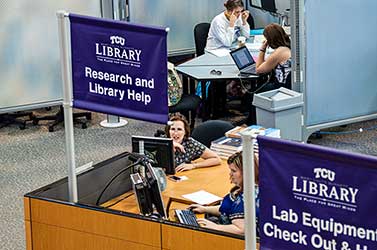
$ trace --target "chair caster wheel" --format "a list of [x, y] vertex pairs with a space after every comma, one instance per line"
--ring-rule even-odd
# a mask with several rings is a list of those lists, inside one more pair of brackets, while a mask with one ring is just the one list
[[87, 124], [83, 123], [85, 124], [82, 124], [81, 128], [82, 126], [82, 129], [86, 129], [87, 128]]
[[38, 125], [39, 121], [40, 120], [33, 119], [32, 124], [34, 125]]
[[49, 132], [54, 132], [54, 127], [53, 126], [49, 126], [48, 129]]

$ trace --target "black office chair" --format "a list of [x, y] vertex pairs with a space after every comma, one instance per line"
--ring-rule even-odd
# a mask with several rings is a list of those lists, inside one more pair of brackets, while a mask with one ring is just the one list
[[[36, 117], [33, 118], [33, 123], [34, 125], [38, 125], [39, 121], [44, 120], [48, 120], [53, 121], [52, 123], [48, 124], [47, 123], [49, 132], [53, 132], [55, 127], [59, 124], [64, 122], [64, 110], [62, 105], [61, 105], [58, 112], [56, 114]], [[78, 113], [73, 113], [73, 119], [74, 123], [80, 124], [83, 129], [87, 129], [87, 121], [90, 121], [92, 117], [90, 112], [76, 112]], [[84, 120], [80, 119], [83, 117], [87, 118]]]
[[[201, 102], [201, 98], [194, 94], [182, 94], [180, 97], [179, 101], [173, 105], [169, 104], [169, 113], [174, 113], [178, 112], [186, 117], [190, 125], [191, 131], [194, 127], [197, 110]], [[174, 69], [174, 65], [169, 62], [168, 67], [169, 72], [168, 77], [173, 79], [169, 79], [169, 84], [172, 84], [172, 90], [169, 85], [168, 95], [174, 95], [174, 99], [181, 94], [175, 93], [180, 89], [181, 93], [182, 93], [182, 83], [180, 78]], [[169, 101], [171, 97], [169, 96]]]
[[204, 50], [206, 46], [206, 42], [207, 40], [208, 34], [210, 27], [210, 23], [198, 23], [194, 28], [194, 37], [196, 52], [196, 56], [199, 56], [204, 54]]
[[229, 122], [221, 120], [208, 120], [197, 126], [192, 132], [191, 136], [195, 139], [203, 144], [208, 147], [210, 147], [212, 141], [217, 139], [225, 135], [225, 132], [235, 127], [234, 126], [233, 124]]
[[250, 27], [250, 29], [255, 29], [255, 24], [253, 16], [250, 14], [246, 21], [247, 21]]
[[[16, 124], [20, 126], [18, 127], [22, 130], [26, 128], [26, 124], [28, 121], [32, 121], [34, 118], [34, 116], [32, 112], [29, 112], [21, 111], [19, 112], [0, 114], [0, 128], [2, 128], [11, 124]], [[20, 117], [29, 117], [26, 119], [20, 119]]]

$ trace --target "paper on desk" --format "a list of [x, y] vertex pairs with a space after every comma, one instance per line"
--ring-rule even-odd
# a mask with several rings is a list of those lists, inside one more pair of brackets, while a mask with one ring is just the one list
[[192, 201], [198, 204], [203, 205], [210, 204], [214, 202], [222, 200], [222, 198], [210, 193], [203, 190], [201, 190], [190, 194], [182, 195], [183, 197]]
[[226, 48], [218, 48], [220, 49], [206, 50], [206, 51], [218, 57], [222, 57], [227, 56], [230, 52], [230, 50]]

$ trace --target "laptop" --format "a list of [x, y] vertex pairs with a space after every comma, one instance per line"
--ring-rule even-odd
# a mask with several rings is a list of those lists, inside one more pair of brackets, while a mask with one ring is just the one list
[[230, 54], [240, 72], [240, 75], [257, 75], [256, 70], [256, 65], [254, 60], [251, 54], [246, 46], [241, 46], [241, 47], [237, 49], [230, 52]]

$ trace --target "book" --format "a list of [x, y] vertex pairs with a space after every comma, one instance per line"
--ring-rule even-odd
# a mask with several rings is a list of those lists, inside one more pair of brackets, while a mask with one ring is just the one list
[[238, 126], [230, 130], [225, 133], [225, 136], [233, 138], [241, 138], [241, 133], [243, 133], [247, 132], [252, 133], [252, 137], [255, 138], [259, 135], [263, 135], [271, 137], [280, 138], [280, 129], [272, 128], [267, 128], [267, 129], [261, 126], [257, 125], [246, 126], [242, 125], [244, 126]]
[[232, 138], [224, 136], [220, 138], [215, 140], [216, 141], [212, 141], [211, 146], [218, 148], [228, 149], [231, 150], [235, 150], [239, 151], [242, 150], [242, 140], [239, 138]]

